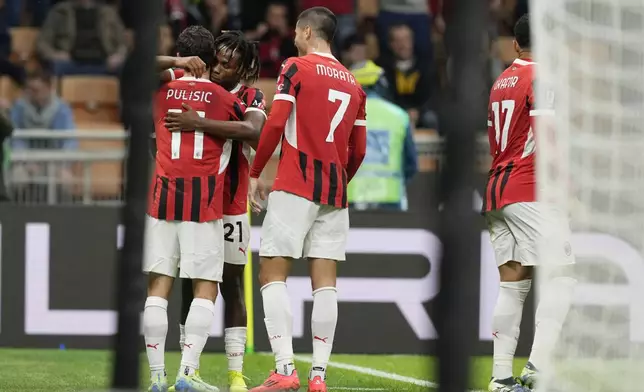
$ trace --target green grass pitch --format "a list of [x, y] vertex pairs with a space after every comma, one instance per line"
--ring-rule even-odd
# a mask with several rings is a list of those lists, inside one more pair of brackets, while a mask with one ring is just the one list
[[[50, 350], [0, 349], [0, 391], [61, 392], [96, 390], [108, 388], [111, 369], [111, 357], [108, 351], [78, 350]], [[327, 383], [330, 390], [361, 391], [431, 391], [435, 389], [435, 377], [436, 362], [433, 358], [425, 356], [389, 355], [333, 355], [332, 361], [336, 366], [329, 366], [329, 370]], [[204, 380], [221, 387], [223, 392], [227, 379], [227, 363], [224, 354], [208, 354], [202, 356], [201, 373]], [[260, 384], [274, 365], [272, 355], [252, 354], [245, 357], [245, 375], [250, 379], [249, 386]], [[473, 360], [471, 386], [472, 390], [484, 390], [488, 383], [491, 366], [491, 357], [480, 357]], [[302, 355], [296, 365], [302, 381], [302, 391], [306, 391], [306, 378], [309, 367], [306, 355]], [[176, 352], [166, 353], [166, 360], [169, 376], [174, 376], [174, 369], [178, 369], [180, 356]], [[142, 387], [146, 385], [148, 375], [145, 357], [142, 355]], [[523, 358], [515, 360], [515, 373], [518, 374], [525, 362]]]

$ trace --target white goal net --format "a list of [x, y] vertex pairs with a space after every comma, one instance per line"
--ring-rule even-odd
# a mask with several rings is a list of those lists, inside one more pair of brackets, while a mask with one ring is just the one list
[[555, 357], [540, 381], [539, 392], [639, 392], [644, 389], [644, 324], [644, 0], [531, 0], [531, 26], [537, 71], [537, 104], [545, 95], [547, 85], [555, 92], [554, 123], [537, 125], [537, 177], [540, 200], [560, 205], [569, 212], [573, 231], [572, 248], [576, 256], [575, 275], [578, 280], [574, 301], [555, 350]]

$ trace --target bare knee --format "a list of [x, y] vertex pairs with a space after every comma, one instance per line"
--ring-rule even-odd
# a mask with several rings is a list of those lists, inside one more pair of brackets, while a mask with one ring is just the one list
[[516, 282], [524, 280], [528, 280], [533, 278], [533, 266], [522, 266], [519, 262], [513, 261], [509, 261], [504, 264], [498, 267], [501, 282]]
[[166, 299], [168, 299], [173, 286], [174, 278], [169, 276], [152, 273], [150, 273], [148, 283], [148, 296], [160, 297]]
[[337, 273], [337, 261], [328, 259], [310, 259], [309, 264], [312, 288], [313, 291], [317, 290], [324, 287], [336, 287]]
[[200, 298], [215, 301], [218, 293], [218, 282], [204, 280], [194, 279], [193, 284], [194, 298]]
[[264, 286], [272, 282], [276, 282], [278, 281], [285, 282], [290, 272], [291, 260], [283, 257], [262, 257], [260, 261], [260, 267], [259, 278], [260, 286]]

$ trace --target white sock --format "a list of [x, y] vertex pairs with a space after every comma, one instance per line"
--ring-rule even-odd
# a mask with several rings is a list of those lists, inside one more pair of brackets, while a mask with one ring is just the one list
[[529, 361], [539, 370], [549, 362], [572, 302], [576, 280], [568, 277], [556, 277], [551, 280], [540, 285], [538, 293], [540, 298], [535, 318], [535, 335]]
[[192, 375], [199, 367], [200, 356], [206, 343], [214, 318], [215, 311], [214, 302], [201, 298], [195, 298], [192, 302], [185, 325], [185, 341], [182, 355], [180, 371], [186, 375]]
[[159, 376], [165, 376], [165, 367], [164, 358], [165, 344], [168, 328], [167, 310], [168, 302], [165, 298], [151, 296], [147, 298], [144, 308], [143, 321], [143, 329], [147, 355], [151, 373], [151, 378], [155, 379]]
[[180, 339], [179, 344], [180, 342], [180, 348], [181, 352], [183, 352], [183, 348], [185, 341], [185, 325], [180, 324], [179, 326], [180, 330]]
[[228, 370], [233, 371], [242, 372], [243, 368], [243, 362], [246, 343], [247, 335], [247, 327], [233, 327], [231, 328], [226, 328], [224, 332], [225, 348], [228, 361]]
[[265, 318], [265, 323], [271, 347], [275, 357], [277, 373], [284, 375], [290, 376], [294, 370], [294, 360], [291, 331], [292, 329], [292, 314], [290, 302], [285, 282], [271, 282], [261, 288]]
[[493, 320], [494, 349], [493, 360], [493, 377], [496, 379], [505, 379], [513, 376], [512, 369], [513, 361], [518, 341], [523, 310], [523, 305], [531, 287], [531, 280], [524, 280], [516, 282], [501, 282], [499, 293], [494, 311]]
[[311, 320], [311, 324], [313, 340], [312, 344], [313, 348], [312, 365], [309, 375], [309, 379], [313, 379], [318, 375], [324, 380], [326, 376], [326, 368], [330, 358], [338, 316], [337, 289], [334, 287], [324, 287], [313, 291], [313, 306]]

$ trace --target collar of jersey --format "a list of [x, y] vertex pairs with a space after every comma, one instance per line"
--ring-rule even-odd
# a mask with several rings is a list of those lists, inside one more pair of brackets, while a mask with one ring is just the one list
[[328, 53], [316, 52], [311, 53], [320, 56], [325, 57], [336, 60], [337, 61], [335, 57], [332, 54]]
[[513, 64], [518, 65], [524, 66], [527, 65], [532, 65], [537, 63], [534, 62], [530, 60], [532, 59], [518, 59], [518, 58], [514, 60]]
[[242, 84], [240, 83], [238, 83], [237, 86], [234, 87], [230, 92], [230, 93], [235, 94], [240, 91], [241, 87], [242, 89]]
[[203, 78], [197, 78], [193, 76], [184, 76], [176, 80], [189, 81], [205, 82], [212, 83], [209, 79]]

